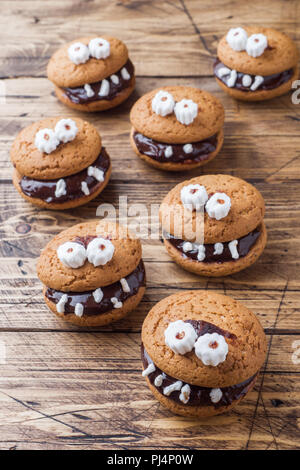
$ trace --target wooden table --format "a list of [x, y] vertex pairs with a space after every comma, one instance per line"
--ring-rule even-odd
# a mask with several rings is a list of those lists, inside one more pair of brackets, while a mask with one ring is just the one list
[[[70, 0], [2, 1], [0, 19], [2, 92], [6, 86], [6, 104], [0, 106], [1, 120], [0, 150], [1, 166], [1, 233], [0, 350], [6, 346], [6, 361], [2, 360], [0, 380], [0, 448], [7, 449], [288, 449], [299, 447], [299, 400], [300, 324], [299, 301], [300, 277], [299, 267], [300, 167], [299, 137], [300, 105], [293, 105], [289, 95], [264, 103], [250, 104], [234, 101], [220, 90], [212, 76], [212, 64], [218, 40], [230, 27], [254, 23], [275, 27], [285, 31], [300, 44], [298, 1], [270, 0], [249, 2], [196, 0], [155, 1]], [[222, 279], [199, 278], [182, 270], [171, 262], [160, 240], [144, 240], [143, 251], [148, 279], [147, 292], [139, 308], [126, 319], [107, 328], [80, 330], [57, 319], [43, 304], [40, 284], [35, 271], [36, 260], [47, 241], [60, 231], [76, 223], [94, 218], [97, 206], [102, 202], [118, 203], [118, 195], [128, 195], [128, 203], [158, 203], [174, 184], [203, 172], [232, 174], [246, 179], [261, 191], [266, 201], [266, 221], [269, 237], [265, 252], [255, 265], [241, 273]], [[79, 115], [57, 102], [45, 72], [47, 62], [54, 50], [67, 41], [92, 32], [116, 35], [126, 42], [137, 71], [136, 93], [122, 106], [104, 114], [80, 115], [96, 125], [112, 158], [113, 171], [110, 183], [101, 196], [87, 206], [63, 212], [40, 210], [23, 201], [12, 185], [9, 148], [18, 131], [34, 121], [47, 116], [74, 116]], [[153, 304], [169, 294], [191, 288], [224, 292], [243, 302], [257, 314], [267, 333], [269, 345], [266, 363], [254, 391], [232, 413], [199, 422], [174, 416], [154, 401], [140, 374], [140, 332], [143, 319]], [[225, 142], [220, 155], [205, 167], [190, 174], [166, 174], [149, 167], [136, 157], [129, 144], [129, 110], [136, 99], [148, 90], [167, 84], [185, 84], [204, 88], [221, 99], [226, 109]]]

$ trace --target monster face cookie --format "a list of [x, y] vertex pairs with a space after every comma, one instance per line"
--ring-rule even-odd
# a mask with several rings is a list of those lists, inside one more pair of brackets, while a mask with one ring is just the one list
[[243, 305], [229, 297], [208, 291], [189, 291], [172, 295], [164, 299], [154, 306], [145, 319], [142, 330], [142, 342], [141, 351], [143, 367], [143, 375], [156, 399], [174, 413], [185, 416], [201, 418], [216, 415], [229, 410], [240, 402], [254, 386], [259, 371], [265, 359], [266, 349], [266, 340], [264, 332], [256, 316]]
[[220, 101], [209, 93], [200, 89], [182, 86], [173, 86], [154, 90], [141, 97], [134, 105], [130, 114], [130, 118], [132, 126], [131, 137], [131, 144], [137, 155], [151, 165], [157, 168], [171, 171], [190, 170], [207, 163], [215, 157], [219, 152], [223, 142], [224, 109]]
[[261, 254], [265, 246], [267, 237], [265, 225], [263, 220], [265, 209], [264, 201], [258, 190], [245, 181], [235, 177], [219, 174], [221, 175], [203, 175], [177, 185], [167, 194], [160, 207], [159, 216], [163, 231], [164, 243], [170, 256], [183, 268], [196, 274], [215, 277], [233, 274], [253, 264]]
[[128, 56], [128, 51], [126, 46], [123, 42], [116, 38], [104, 36], [100, 37], [93, 36], [72, 41], [56, 51], [50, 60], [47, 68], [48, 78], [54, 83], [56, 95], [60, 101], [73, 108], [83, 111], [100, 111], [115, 107], [127, 99], [134, 89], [135, 82], [134, 67]]
[[243, 28], [239, 27], [230, 29], [226, 35], [222, 38], [218, 46], [218, 56], [214, 65], [214, 72], [217, 82], [223, 90], [235, 98], [247, 101], [257, 101], [269, 99], [284, 94], [291, 89], [292, 82], [298, 78], [298, 53], [295, 43], [285, 34], [270, 28], [265, 28], [255, 26]]
[[67, 321], [82, 326], [100, 326], [123, 318], [139, 304], [145, 291], [145, 270], [141, 255], [141, 244], [126, 228], [115, 223], [103, 221], [95, 221], [76, 225], [60, 233], [51, 240], [41, 254], [37, 266], [38, 276], [44, 285], [44, 296], [47, 306], [57, 315]]
[[40, 207], [57, 210], [70, 208], [82, 205], [95, 198], [107, 185], [111, 171], [110, 159], [104, 147], [102, 147], [100, 135], [93, 125], [78, 118], [71, 119], [55, 118], [48, 118], [35, 123], [22, 130], [16, 138], [11, 149], [11, 159], [14, 166], [13, 183], [23, 198]]

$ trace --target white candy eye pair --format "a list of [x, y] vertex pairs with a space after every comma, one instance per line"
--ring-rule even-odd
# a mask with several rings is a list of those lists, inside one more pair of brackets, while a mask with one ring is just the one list
[[90, 242], [86, 249], [82, 244], [74, 242], [66, 242], [59, 246], [57, 250], [57, 255], [60, 261], [66, 266], [72, 268], [77, 268], [81, 267], [85, 263], [86, 259], [92, 264], [96, 267], [108, 263], [112, 259], [114, 252], [114, 246], [111, 241], [100, 237], [97, 237]]
[[74, 140], [77, 134], [78, 130], [76, 123], [71, 119], [62, 119], [57, 122], [54, 130], [47, 128], [42, 129], [37, 132], [35, 136], [35, 145], [39, 151], [44, 152], [49, 154], [55, 150], [61, 142], [64, 143]]
[[246, 50], [249, 55], [255, 58], [263, 54], [264, 50], [268, 47], [268, 41], [266, 36], [262, 34], [253, 34], [248, 38], [247, 32], [243, 28], [239, 27], [230, 29], [227, 34], [226, 39], [229, 45], [233, 50], [238, 51], [242, 51]]
[[209, 199], [206, 189], [203, 185], [195, 184], [184, 186], [181, 190], [181, 200], [184, 206], [189, 210], [194, 211], [192, 210], [201, 211], [205, 205], [205, 209], [209, 217], [219, 220], [227, 216], [230, 210], [231, 206], [231, 200], [229, 196], [224, 193], [215, 192]]
[[102, 38], [95, 38], [89, 41], [88, 46], [80, 42], [73, 43], [68, 49], [68, 55], [70, 60], [77, 65], [87, 62], [91, 56], [97, 59], [103, 59], [107, 58], [110, 54], [110, 43], [106, 40]]
[[176, 103], [171, 93], [163, 90], [159, 90], [156, 94], [152, 100], [152, 110], [157, 114], [164, 117], [174, 112], [177, 120], [182, 124], [187, 125], [191, 124], [196, 117], [198, 113], [198, 104], [188, 99], [183, 99]]

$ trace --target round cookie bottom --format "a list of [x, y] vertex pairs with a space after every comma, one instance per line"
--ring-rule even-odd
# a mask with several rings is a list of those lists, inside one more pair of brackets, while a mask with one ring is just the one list
[[62, 210], [74, 208], [86, 204], [90, 201], [96, 198], [105, 188], [109, 181], [111, 173], [111, 164], [106, 172], [104, 180], [101, 184], [98, 189], [97, 189], [89, 195], [81, 197], [62, 203], [48, 203], [41, 199], [37, 198], [30, 197], [24, 194], [22, 190], [20, 185], [20, 181], [22, 177], [15, 168], [12, 180], [15, 187], [23, 198], [29, 202], [41, 208], [56, 210]]
[[219, 277], [234, 274], [250, 266], [255, 263], [262, 253], [265, 247], [267, 239], [267, 232], [263, 220], [260, 225], [261, 229], [261, 234], [256, 242], [247, 255], [234, 261], [227, 261], [223, 263], [206, 263], [185, 258], [183, 258], [180, 252], [166, 239], [164, 239], [164, 243], [169, 254], [174, 261], [184, 269], [195, 274], [210, 277]]
[[167, 397], [163, 395], [152, 385], [147, 377], [146, 378], [147, 384], [152, 393], [157, 400], [164, 406], [169, 409], [172, 413], [183, 416], [187, 417], [196, 418], [205, 418], [221, 414], [227, 412], [237, 405], [245, 398], [255, 385], [256, 379], [257, 377], [254, 378], [247, 393], [244, 396], [237, 400], [233, 401], [230, 405], [216, 408], [213, 406], [192, 406], [182, 405]]
[[174, 163], [170, 162], [162, 163], [157, 161], [146, 155], [140, 153], [134, 141], [133, 135], [136, 130], [132, 127], [130, 135], [130, 141], [133, 149], [138, 156], [147, 163], [152, 166], [159, 169], [167, 171], [186, 171], [191, 170], [204, 165], [214, 159], [219, 152], [223, 144], [224, 137], [223, 128], [217, 134], [217, 139], [218, 141], [216, 150], [208, 155], [206, 159], [199, 162], [181, 163]]
[[291, 89], [292, 83], [298, 78], [299, 74], [299, 70], [298, 66], [295, 66], [293, 75], [290, 80], [289, 80], [278, 87], [270, 90], [259, 90], [251, 92], [246, 92], [238, 90], [233, 87], [231, 88], [225, 85], [222, 81], [215, 77], [218, 84], [225, 92], [234, 98], [239, 100], [246, 101], [262, 101], [271, 99], [282, 95], [288, 93]]
[[87, 104], [77, 104], [72, 102], [65, 94], [63, 90], [55, 85], [55, 92], [58, 99], [64, 104], [73, 109], [86, 112], [94, 112], [107, 110], [115, 107], [119, 105], [123, 102], [130, 96], [134, 89], [135, 85], [135, 76], [133, 76], [130, 81], [128, 86], [118, 93], [114, 99], [110, 100], [106, 100], [104, 99], [86, 103]]
[[122, 307], [118, 309], [114, 309], [104, 313], [97, 315], [89, 316], [85, 316], [79, 317], [74, 314], [62, 314], [58, 313], [56, 309], [56, 305], [47, 298], [45, 294], [47, 287], [44, 287], [43, 293], [45, 302], [49, 309], [57, 316], [70, 323], [83, 327], [103, 326], [119, 320], [126, 316], [130, 312], [136, 308], [140, 302], [145, 292], [145, 287], [141, 286], [136, 294], [130, 297], [124, 302]]

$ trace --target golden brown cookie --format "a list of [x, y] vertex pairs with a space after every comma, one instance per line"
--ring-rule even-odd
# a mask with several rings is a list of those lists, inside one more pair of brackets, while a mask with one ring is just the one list
[[142, 96], [133, 106], [130, 115], [132, 127], [131, 136], [131, 144], [137, 155], [156, 168], [174, 171], [188, 170], [205, 164], [217, 155], [223, 142], [224, 109], [220, 101], [208, 92], [195, 88], [183, 86], [174, 86], [156, 89]]
[[266, 230], [263, 220], [265, 209], [264, 201], [258, 190], [244, 180], [231, 176], [230, 175], [203, 175], [181, 183], [174, 187], [165, 197], [160, 207], [159, 215], [163, 233], [164, 242], [168, 252], [175, 262], [185, 269], [200, 275], [216, 277], [235, 273], [253, 264], [261, 254], [265, 246], [267, 237]]
[[44, 296], [46, 304], [56, 314], [65, 320], [81, 326], [95, 326], [104, 325], [122, 318], [137, 306], [145, 292], [145, 271], [142, 259], [141, 243], [124, 227], [106, 220], [96, 221], [78, 224], [60, 233], [49, 242], [41, 254], [37, 264], [37, 273], [39, 278], [44, 285]]
[[134, 67], [128, 56], [127, 46], [119, 39], [104, 35], [100, 37], [95, 36], [80, 38], [65, 45], [56, 51], [49, 61], [47, 69], [48, 78], [54, 83], [56, 94], [59, 100], [72, 108], [84, 111], [100, 111], [115, 107], [127, 99], [134, 89], [135, 82]]
[[143, 373], [151, 390], [159, 401], [175, 413], [193, 417], [211, 416], [228, 410], [237, 404], [253, 387], [258, 373], [265, 359], [266, 349], [266, 340], [264, 332], [256, 316], [247, 308], [232, 298], [209, 291], [188, 291], [172, 295], [164, 299], [154, 306], [145, 319], [142, 330], [142, 351]]
[[298, 78], [298, 52], [295, 43], [285, 34], [274, 29], [255, 26], [250, 26], [243, 28], [232, 28], [221, 40], [218, 45], [217, 58], [214, 65], [214, 72], [217, 82], [223, 90], [235, 98], [247, 101], [260, 101], [282, 95], [291, 89], [292, 82]]
[[15, 168], [13, 175], [13, 183], [21, 195], [27, 200], [40, 207], [59, 210], [80, 206], [95, 198], [107, 185], [111, 172], [110, 158], [101, 143], [101, 138], [95, 127], [91, 124], [78, 118], [66, 119], [60, 117], [43, 119], [27, 127], [20, 132], [13, 143], [11, 150], [11, 160]]

